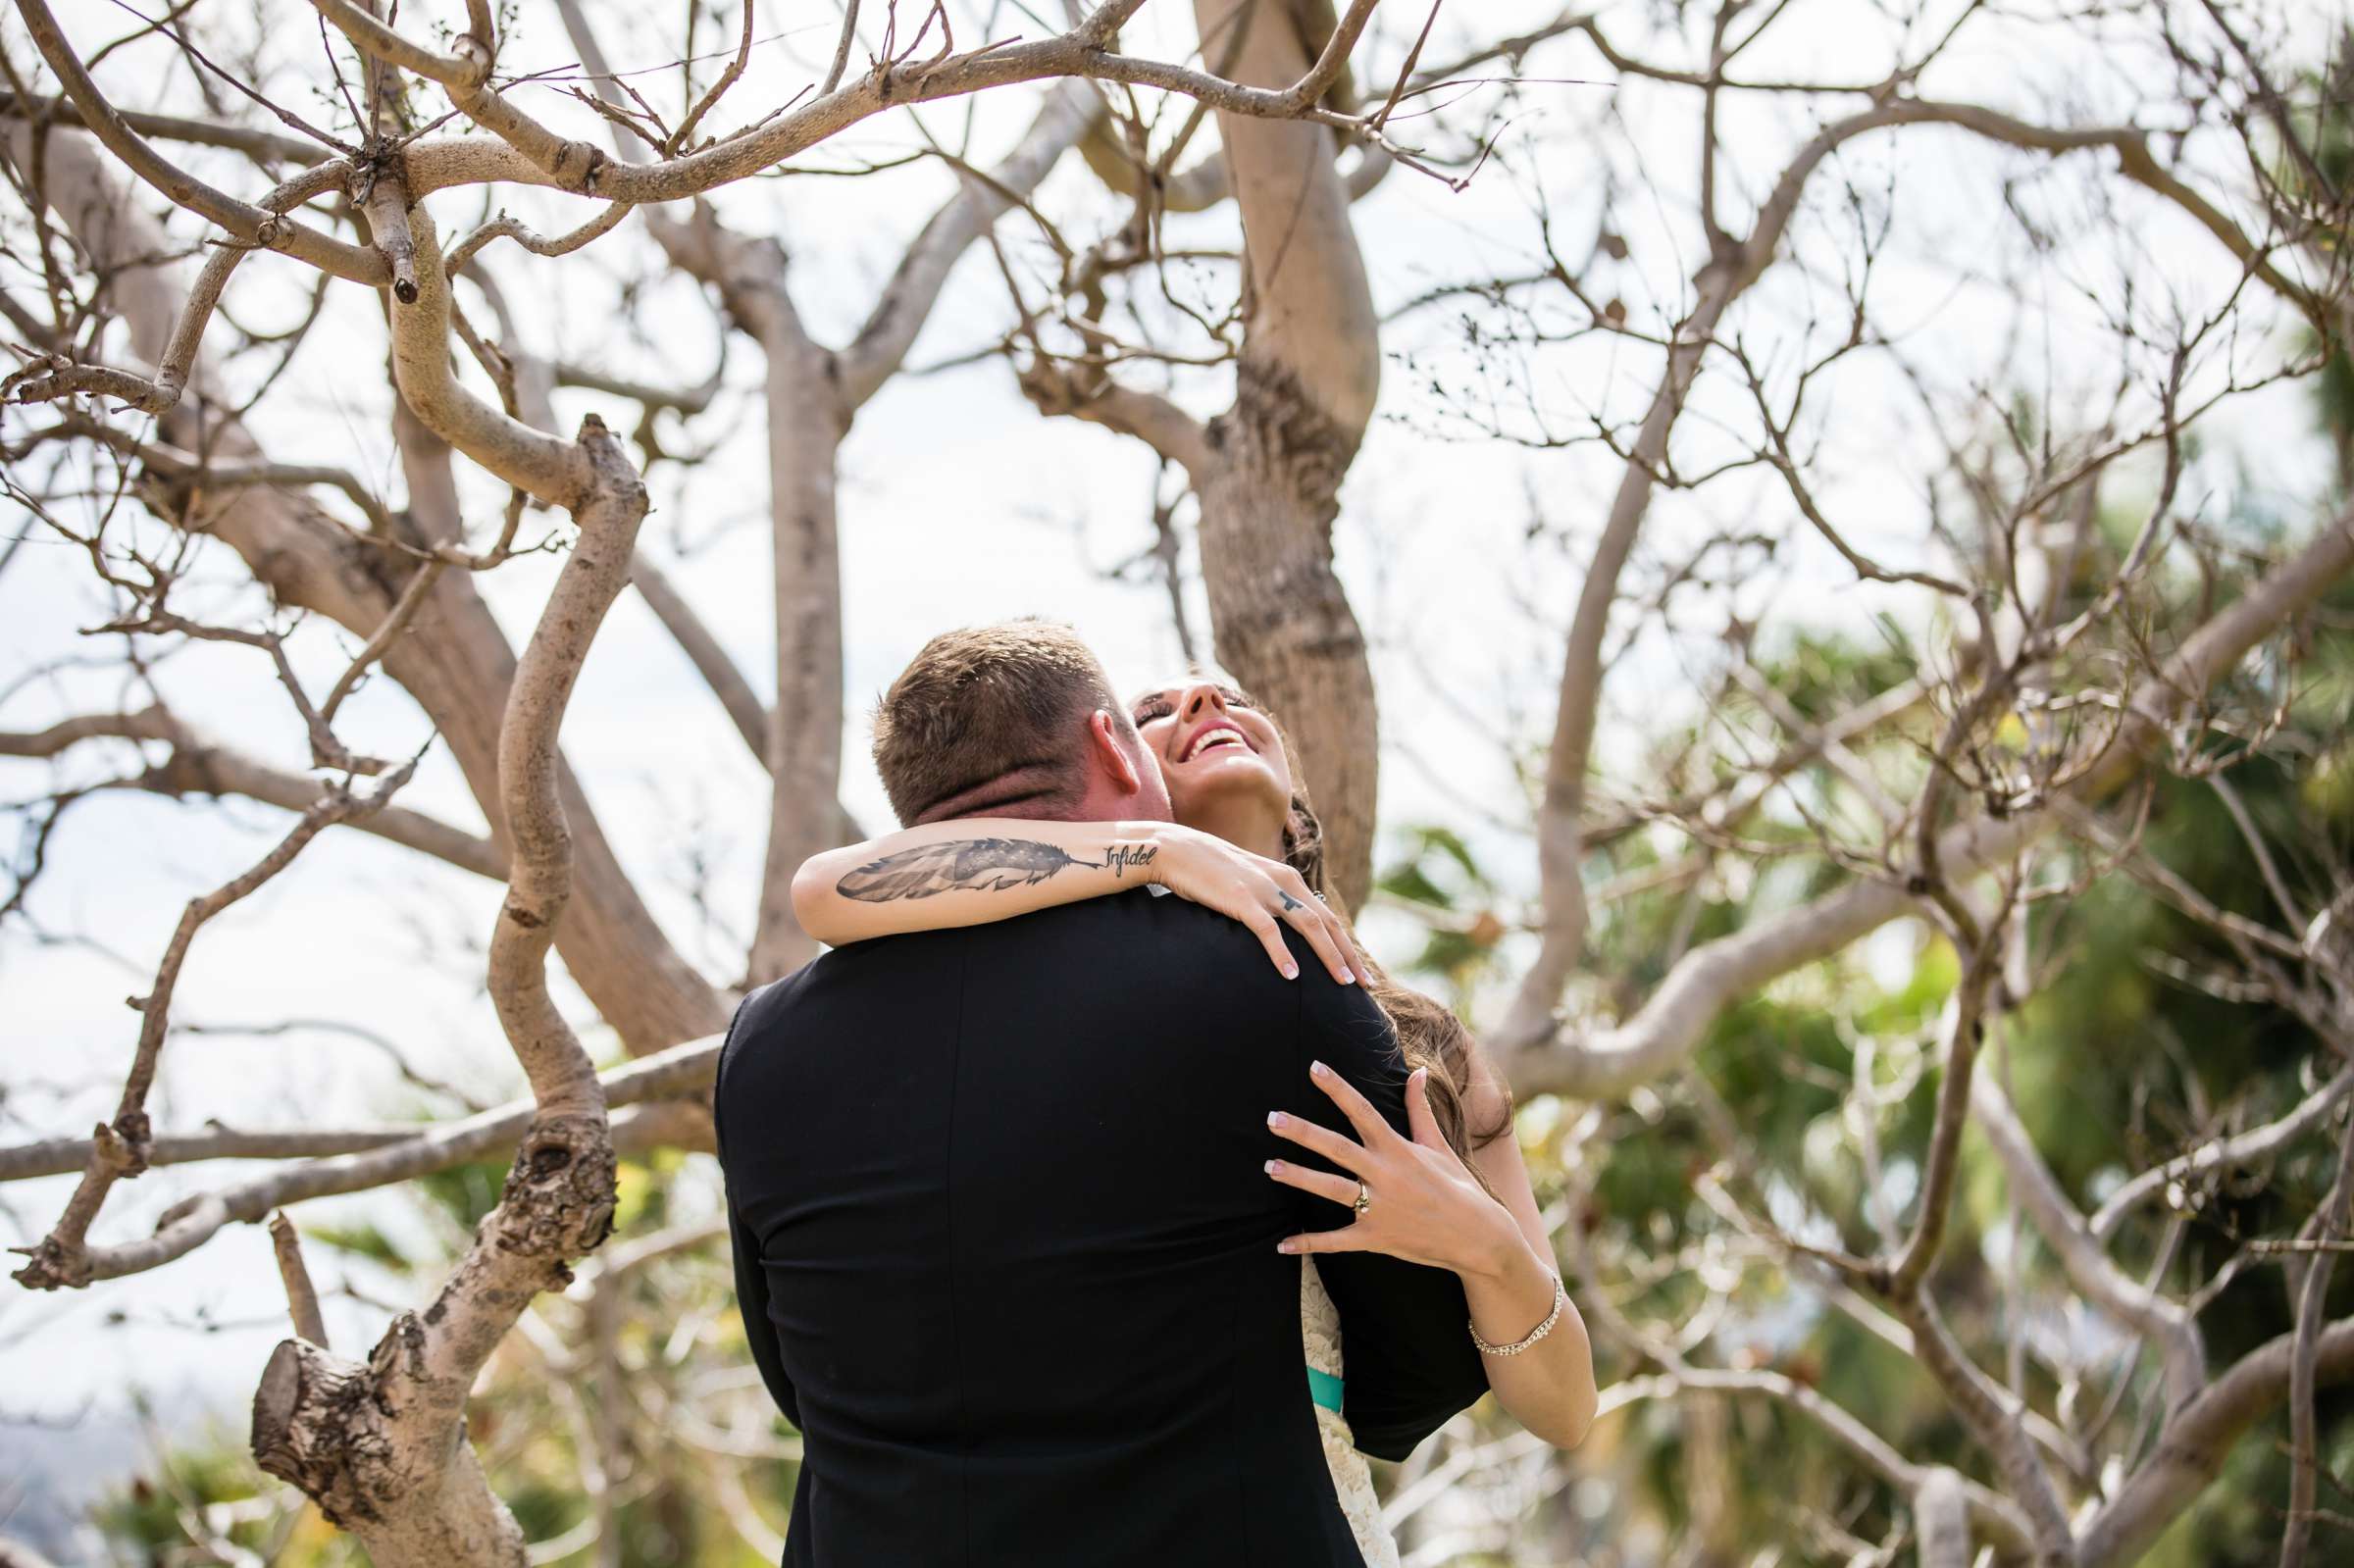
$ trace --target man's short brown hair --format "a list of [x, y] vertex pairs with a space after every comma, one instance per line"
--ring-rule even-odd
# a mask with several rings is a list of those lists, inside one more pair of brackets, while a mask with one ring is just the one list
[[1088, 790], [1085, 720], [1095, 709], [1106, 709], [1123, 730], [1129, 723], [1095, 653], [1067, 626], [1030, 618], [985, 627], [950, 631], [930, 640], [885, 693], [875, 715], [873, 758], [901, 825], [980, 814], [1050, 817], [1076, 808]]

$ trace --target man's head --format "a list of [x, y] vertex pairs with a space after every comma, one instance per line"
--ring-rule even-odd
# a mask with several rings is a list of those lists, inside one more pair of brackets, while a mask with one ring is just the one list
[[1132, 817], [1168, 821], [1170, 808], [1161, 777], [1093, 652], [1065, 626], [1028, 619], [944, 633], [931, 639], [886, 692], [875, 717], [874, 760], [902, 826], [984, 815], [1085, 821]]

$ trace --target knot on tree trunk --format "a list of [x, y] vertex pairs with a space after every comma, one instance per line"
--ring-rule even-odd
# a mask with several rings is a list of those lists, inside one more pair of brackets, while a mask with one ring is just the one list
[[1357, 447], [1357, 435], [1333, 420], [1316, 404], [1300, 379], [1283, 367], [1245, 359], [1239, 369], [1237, 402], [1209, 426], [1209, 440], [1222, 459], [1204, 485], [1201, 530], [1217, 561], [1206, 574], [1220, 652], [1251, 683], [1274, 688], [1281, 681], [1271, 672], [1292, 658], [1362, 660], [1363, 636], [1333, 568], [1331, 526], [1338, 513], [1338, 489]]
[[612, 1231], [616, 1187], [616, 1161], [607, 1121], [600, 1113], [541, 1117], [526, 1136], [509, 1170], [498, 1209], [486, 1221], [501, 1250], [524, 1257], [544, 1258], [561, 1270], [570, 1260], [594, 1250]]
[[348, 1361], [305, 1340], [289, 1340], [280, 1342], [265, 1370], [252, 1406], [251, 1447], [262, 1470], [291, 1484], [318, 1504], [328, 1521], [345, 1529], [380, 1517], [384, 1500], [396, 1497], [404, 1481], [396, 1464], [386, 1413], [378, 1400], [375, 1368]]
[[1377, 706], [1363, 634], [1335, 571], [1332, 536], [1339, 486], [1356, 450], [1359, 433], [1327, 414], [1298, 377], [1282, 367], [1246, 357], [1239, 371], [1237, 402], [1207, 431], [1216, 458], [1198, 479], [1203, 570], [1219, 660], [1286, 725], [1297, 783], [1314, 799], [1323, 824], [1326, 880], [1350, 906], [1361, 903], [1369, 887], [1378, 762]]
[[1208, 427], [1208, 443], [1230, 465], [1295, 501], [1327, 531], [1338, 512], [1338, 489], [1360, 443], [1361, 431], [1345, 427], [1317, 404], [1302, 379], [1286, 366], [1246, 354], [1238, 366], [1236, 400], [1230, 410], [1214, 419]]
[[402, 1313], [363, 1366], [301, 1340], [281, 1340], [266, 1368], [252, 1407], [251, 1447], [262, 1470], [293, 1485], [318, 1505], [329, 1522], [357, 1536], [380, 1568], [526, 1568], [529, 1553], [520, 1529], [488, 1489], [458, 1410], [444, 1408], [418, 1381], [427, 1377], [428, 1331], [414, 1314]]
[[520, 1530], [489, 1490], [465, 1435], [464, 1402], [476, 1376], [532, 1296], [569, 1281], [569, 1261], [598, 1246], [613, 1227], [616, 1164], [607, 1119], [600, 1108], [543, 1113], [527, 1132], [510, 1168], [499, 1206], [482, 1223], [476, 1242], [430, 1309], [396, 1317], [364, 1365], [345, 1360], [304, 1340], [282, 1340], [268, 1364], [253, 1405], [251, 1447], [262, 1469], [296, 1486], [335, 1524], [359, 1536], [381, 1568], [438, 1568], [459, 1562], [482, 1568], [523, 1568], [527, 1555]]
[[[143, 1110], [125, 1111], [114, 1124], [94, 1123], [89, 1160], [82, 1187], [57, 1227], [33, 1246], [10, 1249], [29, 1259], [12, 1277], [26, 1290], [81, 1289], [91, 1283], [95, 1273], [84, 1242], [87, 1229], [108, 1187], [115, 1181], [143, 1173], [151, 1145], [151, 1125]], [[133, 1007], [144, 1006], [145, 998], [130, 998]]]
[[120, 1174], [126, 1178], [136, 1177], [148, 1169], [153, 1138], [151, 1117], [142, 1109], [135, 1109], [120, 1114], [110, 1129], [120, 1141]]

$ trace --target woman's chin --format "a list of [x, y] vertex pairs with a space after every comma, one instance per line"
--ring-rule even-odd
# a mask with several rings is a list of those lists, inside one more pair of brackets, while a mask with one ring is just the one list
[[1169, 770], [1167, 783], [1173, 815], [1181, 825], [1196, 826], [1195, 817], [1224, 821], [1239, 810], [1270, 811], [1280, 816], [1289, 810], [1289, 790], [1261, 759], [1254, 755], [1199, 760], [1180, 771]]

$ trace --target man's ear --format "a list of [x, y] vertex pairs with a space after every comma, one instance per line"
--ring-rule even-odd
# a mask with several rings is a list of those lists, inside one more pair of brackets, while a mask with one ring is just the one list
[[1090, 744], [1097, 764], [1124, 794], [1137, 794], [1144, 788], [1138, 761], [1123, 742], [1124, 737], [1118, 720], [1106, 710], [1099, 709], [1092, 714], [1090, 722]]

